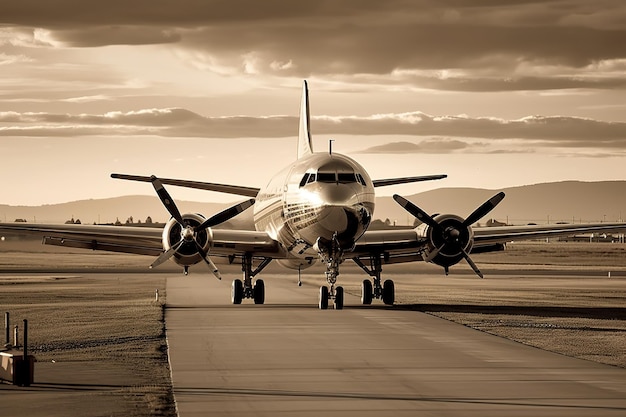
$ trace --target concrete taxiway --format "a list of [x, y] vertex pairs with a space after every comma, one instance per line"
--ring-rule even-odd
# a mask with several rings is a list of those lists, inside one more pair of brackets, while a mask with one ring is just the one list
[[218, 282], [203, 275], [168, 278], [166, 324], [174, 390], [179, 416], [184, 417], [212, 415], [263, 415], [316, 416], [320, 414], [366, 416], [392, 415], [467, 416], [626, 416], [626, 370], [558, 355], [506, 340], [422, 313], [377, 305], [362, 308], [357, 297], [346, 296], [346, 309], [321, 311], [316, 307], [318, 288], [310, 286], [297, 287], [292, 279], [266, 279], [267, 294], [266, 305], [258, 306], [247, 300], [240, 306], [230, 305], [230, 286], [228, 282]]

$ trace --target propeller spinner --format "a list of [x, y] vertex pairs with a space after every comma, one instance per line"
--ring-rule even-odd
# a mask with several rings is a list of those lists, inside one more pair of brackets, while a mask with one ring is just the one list
[[181, 227], [180, 240], [165, 251], [151, 264], [150, 268], [153, 268], [163, 263], [175, 255], [178, 250], [186, 243], [193, 244], [198, 253], [209, 267], [216, 278], [221, 279], [221, 275], [219, 270], [210, 258], [207, 252], [201, 244], [196, 240], [199, 233], [209, 228], [225, 222], [234, 217], [253, 205], [255, 201], [253, 198], [228, 208], [204, 221], [203, 223], [195, 226], [186, 221], [181, 214], [174, 201], [161, 182], [156, 176], [151, 176], [151, 182], [159, 198], [167, 210], [173, 218]]
[[[425, 260], [429, 262], [434, 260], [440, 253], [461, 255], [480, 278], [484, 276], [470, 257], [466, 249], [469, 245], [471, 238], [471, 225], [478, 221], [485, 216], [491, 211], [502, 201], [505, 195], [502, 191], [488, 200], [475, 210], [464, 220], [459, 218], [446, 222], [440, 223], [423, 210], [404, 198], [396, 194], [393, 197], [402, 207], [415, 217], [427, 225], [432, 228], [434, 248], [427, 256]], [[443, 265], [447, 272], [449, 265]], [[454, 263], [458, 262], [459, 256]]]

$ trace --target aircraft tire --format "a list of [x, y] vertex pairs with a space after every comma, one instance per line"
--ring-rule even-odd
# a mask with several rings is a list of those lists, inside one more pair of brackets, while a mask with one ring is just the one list
[[236, 305], [241, 303], [243, 299], [243, 283], [240, 279], [236, 279], [232, 281], [231, 294], [231, 298], [232, 304]]
[[261, 279], [257, 279], [255, 283], [254, 290], [254, 303], [257, 304], [264, 304], [265, 298], [265, 288], [264, 281]]
[[326, 286], [321, 286], [320, 288], [319, 309], [320, 309], [324, 310], [328, 308], [328, 304], [329, 296], [328, 298], [329, 292], [328, 287]]
[[391, 280], [385, 280], [383, 285], [383, 289], [382, 296], [384, 304], [389, 305], [393, 305], [395, 301], [395, 286], [393, 281]]
[[344, 305], [344, 291], [343, 287], [339, 286], [335, 288], [334, 309], [337, 310], [342, 310]]
[[365, 279], [362, 283], [361, 290], [361, 303], [364, 305], [370, 305], [372, 302], [373, 296], [373, 292], [372, 283], [369, 279]]

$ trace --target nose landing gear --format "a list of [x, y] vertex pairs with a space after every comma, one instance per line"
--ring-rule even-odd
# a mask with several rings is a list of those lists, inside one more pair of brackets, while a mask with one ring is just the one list
[[339, 274], [339, 267], [343, 260], [343, 252], [337, 238], [336, 232], [330, 242], [321, 242], [321, 238], [316, 242], [315, 246], [322, 261], [326, 266], [326, 278], [329, 286], [320, 286], [319, 309], [328, 309], [329, 300], [333, 300], [334, 309], [339, 310], [343, 309], [344, 301], [344, 292], [343, 287], [339, 286], [335, 287], [336, 281]]

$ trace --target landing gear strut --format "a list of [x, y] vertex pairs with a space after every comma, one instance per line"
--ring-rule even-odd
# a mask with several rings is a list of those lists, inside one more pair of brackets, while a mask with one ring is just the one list
[[393, 280], [386, 280], [381, 284], [382, 261], [380, 253], [370, 256], [370, 267], [366, 266], [359, 258], [353, 258], [354, 262], [373, 278], [372, 282], [369, 278], [363, 281], [361, 289], [361, 301], [363, 305], [368, 305], [372, 303], [373, 298], [378, 299], [382, 299], [383, 303], [387, 305], [393, 305], [395, 301], [395, 286]]
[[254, 271], [252, 270], [253, 266], [252, 254], [247, 253], [242, 256], [242, 263], [243, 281], [239, 279], [233, 279], [231, 291], [231, 300], [233, 304], [241, 304], [243, 299], [253, 299], [255, 304], [264, 304], [265, 298], [265, 287], [263, 279], [257, 279], [254, 285], [252, 283], [252, 278], [259, 273], [271, 262], [272, 258], [264, 258]]
[[315, 246], [317, 247], [320, 258], [326, 266], [326, 278], [329, 285], [320, 287], [319, 309], [328, 309], [329, 300], [333, 300], [334, 309], [339, 310], [343, 309], [344, 301], [344, 294], [343, 287], [339, 286], [335, 287], [336, 281], [339, 274], [339, 267], [343, 260], [343, 251], [340, 246], [336, 234], [335, 234], [330, 242], [321, 243], [319, 238]]

